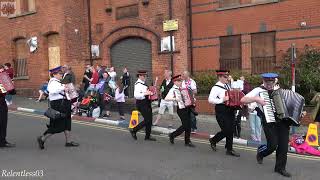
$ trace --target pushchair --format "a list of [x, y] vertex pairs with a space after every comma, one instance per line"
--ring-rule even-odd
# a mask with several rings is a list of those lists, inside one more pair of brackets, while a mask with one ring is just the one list
[[81, 117], [84, 112], [87, 116], [88, 117], [92, 117], [93, 110], [99, 106], [98, 99], [98, 93], [95, 91], [88, 91], [84, 96], [84, 97], [79, 99], [78, 101], [79, 101], [77, 110], [77, 114]]

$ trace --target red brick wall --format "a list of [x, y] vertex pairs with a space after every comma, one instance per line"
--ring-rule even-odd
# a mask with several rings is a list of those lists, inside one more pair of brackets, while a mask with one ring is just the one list
[[[119, 0], [117, 1], [112, 1], [112, 4], [109, 4], [109, 1], [96, 1], [91, 5], [92, 17], [93, 44], [100, 44], [101, 58], [100, 63], [106, 65], [110, 65], [110, 47], [119, 40], [127, 37], [134, 36], [141, 37], [148, 40], [152, 43], [152, 53], [153, 77], [158, 76], [162, 77], [164, 69], [170, 69], [170, 54], [163, 54], [159, 53], [160, 45], [159, 39], [157, 37], [161, 38], [162, 37], [169, 36], [169, 33], [163, 32], [161, 17], [164, 21], [169, 19], [168, 5], [168, 1], [150, 1], [149, 5], [145, 6], [142, 5], [141, 1], [131, 0]], [[187, 58], [187, 30], [186, 7], [186, 2], [182, 0], [173, 1], [173, 19], [178, 19], [179, 23], [179, 31], [174, 32], [176, 49], [177, 53], [174, 53], [174, 73], [180, 73], [187, 68], [188, 63]], [[138, 4], [139, 8], [139, 16], [134, 18], [128, 18], [117, 20], [116, 17], [116, 8], [131, 5], [133, 4]], [[103, 24], [103, 33], [96, 33], [95, 24]], [[104, 11], [108, 7], [112, 7], [112, 12], [108, 14]], [[137, 26], [140, 28], [125, 28], [129, 26]], [[124, 29], [116, 31], [120, 28]], [[112, 35], [109, 33], [114, 32]], [[144, 30], [143, 28], [147, 29], [149, 30]]]
[[[214, 69], [219, 68], [219, 36], [227, 36], [227, 30], [228, 26], [233, 26], [233, 34], [242, 34], [242, 68], [250, 71], [251, 65], [250, 61], [251, 55], [251, 33], [255, 33], [260, 31], [260, 24], [265, 22], [268, 31], [276, 31], [276, 44], [277, 60], [279, 61], [281, 54], [290, 47], [291, 43], [295, 43], [298, 48], [302, 48], [306, 44], [320, 47], [320, 13], [319, 15], [320, 2], [316, 0], [303, 1], [299, 0], [281, 0], [280, 2], [226, 10], [216, 11], [219, 6], [219, 0], [192, 0], [193, 40], [194, 67], [196, 71], [201, 70]], [[299, 23], [303, 21], [307, 22], [307, 28], [301, 28]]]

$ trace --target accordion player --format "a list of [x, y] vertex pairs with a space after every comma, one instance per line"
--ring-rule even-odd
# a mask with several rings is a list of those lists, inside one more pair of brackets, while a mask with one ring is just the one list
[[194, 95], [191, 89], [187, 88], [181, 88], [180, 90], [183, 102], [184, 102], [184, 104], [186, 107], [195, 106], [195, 100]]
[[282, 121], [287, 121], [291, 125], [295, 126], [299, 126], [303, 109], [305, 103], [305, 99], [299, 94], [290, 90], [284, 89], [279, 89], [274, 91], [269, 95], [267, 91], [262, 92], [260, 93], [260, 97], [262, 97], [266, 103], [266, 104], [263, 108], [264, 114], [267, 122], [275, 122], [277, 118], [278, 119]]

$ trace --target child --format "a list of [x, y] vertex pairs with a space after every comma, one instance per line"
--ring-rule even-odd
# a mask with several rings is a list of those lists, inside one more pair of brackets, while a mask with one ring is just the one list
[[125, 101], [124, 87], [122, 83], [121, 85], [121, 82], [117, 82], [117, 87], [115, 93], [115, 100], [117, 103], [119, 113], [120, 117], [121, 120], [125, 120], [123, 108]]

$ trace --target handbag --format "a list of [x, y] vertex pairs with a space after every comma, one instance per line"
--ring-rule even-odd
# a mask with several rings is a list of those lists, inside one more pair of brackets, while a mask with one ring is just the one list
[[[49, 106], [47, 110], [45, 111], [44, 115], [49, 118], [52, 119], [57, 120], [55, 119], [65, 118], [66, 116], [66, 114], [64, 113], [62, 113], [52, 108], [51, 107], [49, 101], [48, 102], [48, 106]], [[61, 104], [62, 106], [63, 101]]]

